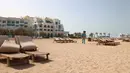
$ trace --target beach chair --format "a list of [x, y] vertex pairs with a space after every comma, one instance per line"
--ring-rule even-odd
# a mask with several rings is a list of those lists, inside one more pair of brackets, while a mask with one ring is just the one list
[[70, 43], [72, 41], [70, 39], [66, 38], [65, 39], [66, 43]]
[[106, 42], [106, 40], [102, 39], [98, 39], [97, 43], [98, 41], [97, 45], [102, 45], [100, 44], [104, 45]]
[[71, 43], [76, 43], [78, 42], [70, 38], [68, 38]]
[[0, 59], [2, 56], [2, 58], [7, 60], [7, 66], [10, 66], [11, 63], [10, 62], [15, 59], [21, 60], [28, 64], [29, 64], [29, 55], [21, 53], [20, 52], [20, 46], [14, 43], [12, 43], [8, 41], [7, 42], [8, 38], [7, 36], [0, 36]]
[[[50, 53], [42, 52], [38, 51], [37, 47], [32, 41], [31, 37], [25, 36], [17, 36], [16, 35], [15, 40], [17, 43], [18, 44], [19, 44], [21, 48], [21, 52], [24, 53], [25, 53], [31, 56], [31, 58], [33, 62], [35, 61], [37, 57], [42, 57], [46, 56], [46, 60], [50, 59], [49, 58]], [[26, 40], [25, 41], [25, 39], [26, 39]], [[29, 39], [29, 40], [28, 41], [28, 39]]]
[[98, 38], [95, 38], [91, 41], [97, 42], [98, 40]]
[[54, 42], [59, 43], [62, 41], [58, 38], [54, 38], [53, 44]]
[[60, 43], [66, 43], [68, 41], [64, 40], [66, 39], [60, 38], [59, 37]]
[[114, 42], [114, 40], [109, 38], [108, 39], [107, 37], [106, 42]]
[[114, 40], [108, 39], [99, 39], [97, 45], [102, 45], [100, 44], [104, 45], [115, 46], [120, 44], [120, 42], [115, 42]]
[[108, 42], [103, 45], [115, 46], [119, 45], [121, 43], [119, 42]]
[[130, 39], [128, 38], [123, 38], [123, 40], [121, 41], [126, 42], [130, 42]]

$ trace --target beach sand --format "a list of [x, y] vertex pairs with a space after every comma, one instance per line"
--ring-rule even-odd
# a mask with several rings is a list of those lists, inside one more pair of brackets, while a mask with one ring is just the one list
[[96, 45], [96, 43], [94, 42], [88, 42], [85, 44], [81, 44], [81, 39], [77, 40], [79, 42], [77, 43], [67, 43], [63, 44], [57, 43], [53, 43], [53, 39], [36, 39], [38, 40], [34, 40], [34, 44], [35, 43], [38, 45], [39, 49], [39, 51], [45, 52], [49, 52], [50, 54], [50, 61], [45, 61], [32, 63], [29, 65], [22, 65], [7, 67], [6, 64], [0, 62], [0, 73], [130, 73], [130, 42], [121, 42], [121, 45], [117, 46], [110, 46]]

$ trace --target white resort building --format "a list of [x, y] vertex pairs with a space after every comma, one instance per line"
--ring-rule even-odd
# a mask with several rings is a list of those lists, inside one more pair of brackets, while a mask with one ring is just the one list
[[33, 29], [34, 31], [35, 32], [36, 32], [39, 37], [40, 33], [40, 32], [44, 32], [46, 35], [53, 36], [64, 35], [64, 28], [63, 23], [62, 25], [59, 19], [54, 19], [46, 17], [45, 18], [35, 17], [26, 16], [21, 18], [11, 17], [0, 17], [0, 28], [10, 29], [14, 29], [14, 30], [21, 27], [29, 29]]

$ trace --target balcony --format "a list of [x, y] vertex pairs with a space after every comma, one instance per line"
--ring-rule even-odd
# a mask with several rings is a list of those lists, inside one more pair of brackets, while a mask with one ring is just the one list
[[16, 24], [19, 24], [19, 21], [16, 21]]
[[4, 23], [6, 23], [6, 21], [1, 21]]
[[24, 24], [28, 24], [28, 22], [24, 22]]
[[20, 23], [24, 23], [24, 21], [22, 20], [20, 20]]
[[21, 24], [19, 25], [22, 27], [25, 25]]
[[7, 26], [15, 26], [15, 24], [7, 24]]
[[17, 27], [19, 27], [19, 25], [14, 25]]

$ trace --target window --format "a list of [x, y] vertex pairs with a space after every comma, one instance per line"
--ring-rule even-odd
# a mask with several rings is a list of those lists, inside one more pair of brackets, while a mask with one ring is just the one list
[[16, 25], [16, 27], [19, 27], [19, 25]]
[[20, 26], [22, 27], [24, 25], [21, 24]]
[[56, 29], [55, 31], [57, 31]]
[[28, 24], [28, 22], [24, 22], [24, 24]]
[[50, 27], [53, 28], [53, 26]]
[[39, 27], [42, 27], [42, 25], [39, 25]]
[[3, 23], [6, 23], [6, 21], [3, 21]]
[[42, 29], [39, 30], [42, 31]]
[[4, 27], [4, 25], [1, 26]]
[[46, 28], [46, 25], [43, 26]]
[[1, 19], [0, 21], [1, 23]]
[[15, 21], [12, 21], [12, 23], [15, 23]]
[[7, 23], [11, 23], [11, 21], [7, 21]]
[[58, 22], [55, 22], [55, 24], [58, 24]]
[[50, 29], [47, 30], [50, 31]]
[[50, 28], [49, 24], [48, 27], [49, 28]]
[[43, 30], [46, 31], [46, 29]]
[[15, 26], [15, 24], [10, 25], [13, 26]]
[[54, 23], [52, 21], [46, 20], [46, 23]]
[[11, 26], [11, 24], [7, 24], [7, 26]]
[[36, 29], [37, 27], [36, 23], [33, 27]]
[[7, 26], [15, 26], [15, 24], [7, 24]]
[[51, 31], [53, 31], [52, 28]]
[[1, 27], [1, 23], [0, 25]]
[[19, 21], [16, 21], [17, 24], [19, 24]]
[[20, 20], [20, 23], [24, 23], [24, 21], [22, 20]]
[[27, 28], [29, 26], [26, 25], [23, 27]]
[[59, 24], [59, 29], [61, 29], [61, 26]]

